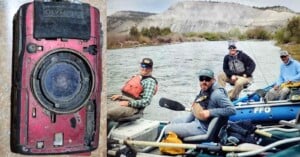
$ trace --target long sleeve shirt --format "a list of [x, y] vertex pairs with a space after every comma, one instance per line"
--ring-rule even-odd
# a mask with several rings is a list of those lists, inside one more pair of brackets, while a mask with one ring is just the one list
[[278, 79], [276, 83], [276, 85], [280, 85], [285, 82], [290, 81], [295, 82], [299, 82], [300, 80], [300, 63], [298, 61], [294, 60], [291, 58], [289, 58], [289, 60], [287, 64], [283, 63], [280, 66], [280, 74]]

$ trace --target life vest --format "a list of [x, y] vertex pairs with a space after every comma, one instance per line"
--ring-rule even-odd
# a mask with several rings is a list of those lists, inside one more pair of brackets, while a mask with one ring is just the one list
[[157, 83], [158, 84], [156, 79], [154, 77], [150, 76], [144, 76], [144, 77], [140, 75], [136, 75], [131, 78], [131, 79], [126, 82], [122, 89], [122, 93], [125, 95], [126, 95], [135, 99], [139, 99], [141, 98], [140, 95], [141, 95], [143, 91], [143, 87], [141, 83], [142, 80], [150, 77], [151, 78], [155, 80], [156, 84], [155, 91], [154, 95], [155, 95], [158, 89]]

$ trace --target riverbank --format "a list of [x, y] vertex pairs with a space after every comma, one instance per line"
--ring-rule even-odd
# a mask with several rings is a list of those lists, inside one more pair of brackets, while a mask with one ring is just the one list
[[157, 46], [167, 44], [172, 44], [186, 42], [193, 42], [206, 41], [206, 39], [202, 37], [190, 36], [185, 36], [181, 34], [176, 34], [172, 33], [174, 34], [164, 36], [160, 36], [152, 39], [147, 37], [143, 36], [137, 38], [133, 38], [129, 36], [122, 36], [108, 35], [108, 42], [107, 48], [110, 49], [133, 48], [135, 47], [152, 46]]
[[[210, 41], [205, 38], [191, 35], [173, 34], [166, 36], [162, 36], [152, 39], [146, 37], [142, 37], [137, 40], [130, 38], [132, 37], [126, 36], [109, 36], [108, 39], [108, 46], [107, 46], [109, 50], [115, 49], [130, 48], [142, 47], [151, 46], [157, 46], [169, 44], [183, 43], [186, 42], [197, 42]], [[289, 52], [293, 58], [300, 61], [300, 44], [289, 43], [287, 44], [275, 44], [280, 48]], [[260, 41], [262, 40], [258, 40], [256, 41]], [[226, 39], [223, 40], [226, 41]]]

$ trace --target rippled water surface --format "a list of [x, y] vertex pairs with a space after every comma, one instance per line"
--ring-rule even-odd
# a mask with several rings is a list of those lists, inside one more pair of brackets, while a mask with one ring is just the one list
[[[188, 107], [191, 103], [196, 95], [199, 91], [198, 73], [201, 68], [210, 68], [215, 71], [215, 76], [222, 71], [223, 58], [228, 53], [227, 46], [227, 41], [218, 41], [216, 42], [192, 42], [158, 46], [143, 47], [122, 49], [110, 50], [107, 51], [107, 84], [107, 91], [108, 95], [116, 93], [120, 93], [120, 89], [129, 77], [139, 72], [139, 62], [145, 57], [153, 58], [154, 64], [153, 76], [156, 77], [159, 83], [159, 88], [158, 92], [153, 98], [150, 106], [147, 107], [144, 112], [144, 118], [158, 120], [169, 120], [176, 116], [186, 113], [183, 111], [179, 112], [166, 109], [159, 106], [158, 102], [161, 97], [165, 97], [179, 101]], [[237, 48], [245, 52], [254, 59], [257, 65], [254, 74], [254, 82], [247, 90], [254, 90], [263, 87], [272, 83], [277, 79], [279, 71], [279, 66], [281, 62], [279, 58], [279, 52], [280, 48], [275, 46], [273, 42], [269, 41], [245, 41], [237, 43]]]

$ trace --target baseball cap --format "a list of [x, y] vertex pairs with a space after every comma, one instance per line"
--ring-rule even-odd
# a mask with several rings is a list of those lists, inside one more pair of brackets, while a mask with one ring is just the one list
[[230, 44], [228, 47], [228, 49], [236, 49], [236, 46], [234, 44]]
[[286, 51], [280, 51], [280, 56], [288, 56], [290, 54]]
[[151, 67], [152, 68], [153, 67], [153, 63], [152, 59], [148, 58], [143, 58], [141, 62], [141, 65], [145, 65], [147, 67]]
[[201, 71], [200, 69], [199, 77], [204, 76], [211, 78], [214, 78], [214, 72], [212, 70], [208, 69], [202, 69]]

